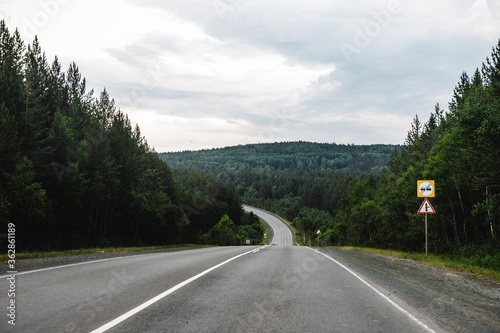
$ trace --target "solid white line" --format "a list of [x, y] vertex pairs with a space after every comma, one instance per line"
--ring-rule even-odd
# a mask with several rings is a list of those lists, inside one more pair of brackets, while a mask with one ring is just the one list
[[129, 311], [108, 323], [89, 333], [101, 333], [106, 331], [141, 311], [160, 300], [183, 287], [192, 282], [212, 271], [238, 258], [250, 253], [254, 253], [255, 249], [253, 249], [244, 253], [231, 258], [198, 274], [183, 282], [167, 290], [146, 302]]
[[375, 292], [382, 297], [399, 310], [409, 318], [414, 321], [423, 328], [430, 333], [436, 333], [436, 332], [420, 321], [415, 317], [408, 312], [386, 296], [371, 285], [353, 271], [347, 267], [331, 257], [317, 250], [313, 249], [309, 247], [305, 247], [315, 252], [324, 256], [343, 268], [350, 273]]
[[[64, 265], [56, 266], [40, 269], [21, 272], [19, 272], [15, 275], [21, 275], [35, 273], [50, 270], [70, 267], [88, 264], [107, 261], [112, 260], [116, 260], [128, 258], [132, 257], [136, 257], [141, 256], [148, 255], [150, 254], [138, 254], [136, 255], [119, 257], [111, 258], [101, 259], [90, 261], [81, 262], [77, 263]], [[2, 275], [0, 278], [8, 277], [10, 275]]]

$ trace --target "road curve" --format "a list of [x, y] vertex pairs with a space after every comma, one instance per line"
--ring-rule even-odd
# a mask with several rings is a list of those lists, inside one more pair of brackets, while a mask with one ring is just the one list
[[261, 209], [246, 205], [242, 205], [246, 212], [252, 212], [267, 223], [271, 227], [273, 231], [273, 237], [270, 243], [276, 243], [280, 246], [294, 246], [292, 230], [281, 220], [270, 212]]

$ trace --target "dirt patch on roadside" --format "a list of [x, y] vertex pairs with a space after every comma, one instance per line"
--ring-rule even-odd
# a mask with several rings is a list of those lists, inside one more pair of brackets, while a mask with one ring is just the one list
[[500, 282], [472, 274], [453, 271], [444, 268], [436, 267], [412, 260], [392, 257], [384, 255], [366, 253], [361, 251], [330, 248], [321, 248], [320, 250], [362, 275], [369, 280], [392, 292], [408, 304], [432, 319], [444, 329], [451, 332], [461, 332], [488, 333], [500, 332]]

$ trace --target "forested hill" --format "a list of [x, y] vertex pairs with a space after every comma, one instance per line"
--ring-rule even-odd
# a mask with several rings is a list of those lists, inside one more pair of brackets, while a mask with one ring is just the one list
[[223, 148], [194, 151], [188, 151], [169, 153], [161, 153], [160, 157], [166, 161], [172, 168], [187, 168], [210, 173], [217, 175], [223, 172], [230, 172], [250, 170], [276, 170], [294, 172], [310, 172], [330, 170], [344, 171], [352, 174], [356, 174], [374, 171], [378, 171], [385, 166], [394, 152], [399, 150], [399, 146], [379, 144], [375, 145], [350, 145], [322, 143], [300, 142], [289, 142], [254, 144], [242, 145]]
[[387, 145], [346, 145], [304, 142], [292, 142], [253, 144], [207, 150], [166, 153], [158, 154], [175, 170], [191, 169], [208, 174], [235, 188], [243, 202], [286, 214], [291, 219], [305, 206], [335, 213], [341, 195], [346, 192], [355, 177], [364, 174], [378, 174], [384, 169], [391, 157], [400, 150], [401, 146]]

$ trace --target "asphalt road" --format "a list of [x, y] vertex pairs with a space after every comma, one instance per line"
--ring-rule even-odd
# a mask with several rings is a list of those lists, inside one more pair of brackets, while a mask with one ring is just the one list
[[[16, 276], [16, 326], [8, 325], [6, 315], [0, 323], [0, 332], [229, 332], [441, 332], [435, 324], [392, 294], [331, 258], [326, 257], [309, 248], [293, 246], [243, 247], [220, 247], [124, 257], [40, 271], [27, 272]], [[6, 292], [9, 287], [6, 278], [0, 280], [3, 308], [6, 309]]]
[[[37, 271], [29, 271], [17, 274], [15, 282], [15, 298], [7, 298], [7, 293], [11, 284], [4, 275], [0, 280], [0, 308], [4, 310], [0, 318], [0, 332], [89, 332], [101, 326], [161, 293], [226, 260], [259, 247], [218, 247], [152, 254], [122, 257]], [[16, 306], [16, 326], [8, 325], [7, 308], [10, 299], [14, 299]]]
[[[340, 262], [333, 256], [325, 255], [311, 248], [292, 246], [292, 232], [279, 219], [269, 213], [246, 206], [245, 210], [252, 210], [274, 229], [274, 239], [280, 246], [217, 247], [119, 257], [22, 272], [15, 276], [15, 297], [5, 297], [13, 284], [5, 275], [0, 278], [1, 307], [6, 313], [0, 323], [0, 332], [269, 332], [444, 332], [436, 323], [380, 285], [352, 270], [345, 261]], [[9, 302], [15, 300], [15, 326], [8, 324]]]
[[[5, 309], [0, 321], [0, 332], [297, 332], [498, 332], [500, 295], [498, 288], [492, 281], [464, 276], [407, 260], [331, 248], [315, 249], [296, 246], [282, 246], [291, 243], [291, 234], [287, 227], [281, 228], [279, 218], [262, 211], [253, 211], [271, 224], [280, 246], [211, 247], [134, 255], [127, 253], [95, 261], [98, 255], [29, 260], [18, 263], [20, 271], [13, 280], [0, 275], [0, 308]], [[8, 324], [13, 311], [15, 315], [15, 326]], [[12, 299], [16, 302], [14, 310], [8, 308]], [[37, 270], [26, 270], [40, 265], [45, 268]], [[67, 265], [54, 267], [65, 261]], [[13, 287], [15, 296], [9, 296]]]
[[276, 216], [264, 210], [259, 209], [251, 206], [243, 205], [244, 209], [248, 212], [252, 212], [258, 216], [268, 224], [271, 229], [272, 235], [271, 243], [276, 243], [280, 246], [290, 246], [294, 245], [293, 240], [293, 236], [291, 231], [289, 227], [285, 224]]
[[191, 283], [170, 296], [159, 301], [113, 328], [109, 332], [328, 332], [440, 332], [429, 320], [400, 302], [397, 298], [384, 296], [388, 293], [382, 290], [379, 295], [374, 289], [334, 262], [308, 248], [283, 246], [279, 247], [270, 246], [257, 252], [246, 255], [202, 277], [195, 283]]

